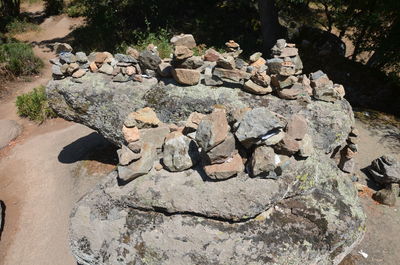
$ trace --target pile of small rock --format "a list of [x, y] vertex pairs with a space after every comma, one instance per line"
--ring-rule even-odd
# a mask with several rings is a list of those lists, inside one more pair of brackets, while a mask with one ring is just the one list
[[373, 196], [374, 199], [379, 202], [390, 206], [394, 206], [398, 197], [400, 196], [400, 191], [399, 187], [400, 183], [400, 162], [396, 160], [393, 156], [385, 155], [376, 159], [372, 162], [370, 167], [368, 167], [368, 171], [370, 175], [378, 184], [383, 186], [384, 188], [376, 192]]
[[172, 38], [171, 43], [175, 49], [169, 58], [161, 59], [156, 47], [151, 43], [144, 51], [140, 52], [130, 47], [126, 50], [126, 54], [117, 54], [113, 55], [107, 52], [94, 52], [87, 56], [82, 52], [72, 53], [72, 47], [66, 44], [58, 44], [56, 50], [59, 54], [58, 58], [52, 59], [53, 67], [53, 75], [56, 80], [71, 76], [75, 82], [82, 82], [81, 78], [88, 72], [97, 72], [111, 76], [114, 82], [142, 82], [144, 78], [174, 78], [176, 82], [182, 85], [195, 85], [202, 83], [208, 86], [220, 86], [226, 83], [232, 83], [240, 87], [246, 92], [259, 95], [274, 93], [280, 98], [290, 100], [301, 98], [308, 100], [311, 95], [314, 99], [331, 102], [342, 99], [345, 95], [345, 91], [342, 85], [334, 84], [324, 72], [318, 71], [308, 76], [302, 73], [303, 65], [295, 44], [287, 43], [284, 39], [280, 39], [272, 49], [272, 58], [267, 60], [262, 57], [262, 53], [257, 52], [250, 56], [248, 63], [240, 57], [242, 51], [239, 44], [232, 40], [226, 42], [226, 51], [221, 53], [212, 48], [205, 51], [204, 55], [193, 55], [196, 42], [193, 36], [189, 34], [181, 34]]
[[222, 108], [215, 108], [211, 114], [192, 113], [184, 125], [180, 126], [173, 124], [163, 124], [152, 109], [147, 107], [129, 114], [124, 123], [122, 130], [126, 144], [118, 150], [119, 162], [118, 172], [120, 179], [126, 182], [148, 173], [153, 167], [158, 171], [164, 169], [175, 173], [193, 168], [204, 171], [208, 178], [215, 180], [224, 180], [246, 172], [252, 177], [277, 179], [283, 167], [298, 159], [304, 159], [311, 155], [314, 151], [312, 139], [307, 133], [308, 127], [307, 122], [303, 116], [295, 114], [288, 121], [283, 117], [263, 107], [238, 109], [228, 113]]

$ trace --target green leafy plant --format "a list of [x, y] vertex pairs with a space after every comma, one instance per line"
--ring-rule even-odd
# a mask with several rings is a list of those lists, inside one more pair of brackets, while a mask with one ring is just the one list
[[29, 22], [25, 19], [15, 19], [9, 23], [6, 27], [6, 31], [12, 35], [18, 34], [21, 33], [28, 31], [37, 31], [39, 30], [39, 26], [35, 24]]
[[15, 42], [10, 43], [0, 44], [0, 63], [3, 63], [5, 65], [5, 69], [12, 73], [15, 76], [38, 74], [44, 63], [38, 58], [34, 54], [31, 46], [27, 44], [23, 43]]
[[173, 51], [172, 45], [170, 43], [171, 34], [165, 29], [159, 29], [158, 32], [139, 32], [139, 31], [134, 33], [136, 40], [137, 38], [137, 43], [133, 47], [138, 50], [145, 50], [148, 45], [153, 44], [158, 47], [157, 48], [161, 58], [168, 58]]
[[18, 115], [29, 118], [31, 120], [36, 121], [41, 123], [47, 119], [56, 117], [55, 113], [49, 106], [44, 86], [39, 86], [41, 87], [34, 88], [33, 91], [27, 93], [17, 97], [16, 103]]

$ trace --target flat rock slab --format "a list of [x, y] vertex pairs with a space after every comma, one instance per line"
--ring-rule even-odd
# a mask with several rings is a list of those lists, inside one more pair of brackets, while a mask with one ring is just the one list
[[20, 135], [22, 131], [22, 127], [15, 121], [11, 120], [0, 120], [0, 149], [4, 148], [5, 147], [13, 140]]
[[80, 264], [172, 264], [176, 265], [207, 264], [317, 264], [325, 265], [338, 264], [341, 260], [363, 236], [365, 227], [365, 218], [357, 199], [357, 194], [349, 179], [344, 176], [333, 163], [325, 159], [322, 154], [316, 154], [308, 159], [298, 162], [292, 167], [285, 169], [281, 178], [277, 180], [252, 179], [245, 175], [222, 182], [214, 182], [203, 180], [198, 172], [190, 170], [188, 174], [172, 174], [165, 171], [156, 172], [152, 170], [149, 174], [141, 177], [122, 187], [117, 185], [115, 172], [111, 173], [104, 181], [80, 200], [71, 215], [70, 238], [73, 253]]
[[309, 122], [308, 134], [312, 135], [314, 147], [325, 152], [330, 152], [337, 146], [345, 142], [354, 122], [354, 116], [350, 104], [345, 100], [338, 100], [333, 103], [320, 101], [312, 101], [308, 103], [301, 100], [282, 100], [272, 95], [264, 96], [254, 95], [244, 92], [239, 88], [231, 88], [222, 86], [218, 88], [211, 87], [200, 84], [193, 86], [179, 86], [171, 80], [169, 85], [155, 84], [146, 80], [142, 83], [130, 81], [125, 83], [114, 83], [109, 76], [92, 73], [88, 73], [80, 79], [82, 83], [75, 83], [70, 77], [62, 80], [54, 80], [49, 83], [46, 90], [50, 104], [61, 117], [81, 123], [100, 132], [106, 138], [120, 146], [123, 142], [123, 137], [121, 129], [124, 121], [128, 114], [146, 106], [152, 107], [161, 121], [166, 123], [184, 121], [193, 112], [210, 113], [215, 105], [223, 105], [228, 112], [236, 109], [248, 107], [264, 107], [283, 116], [288, 119], [294, 114], [303, 115]]

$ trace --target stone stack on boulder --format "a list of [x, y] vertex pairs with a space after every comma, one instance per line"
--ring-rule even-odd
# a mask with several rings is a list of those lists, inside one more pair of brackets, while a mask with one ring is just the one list
[[129, 114], [125, 120], [122, 130], [124, 136], [125, 142], [117, 152], [119, 157], [118, 176], [122, 181], [127, 182], [146, 174], [152, 169], [164, 142], [165, 138], [170, 131], [168, 127], [161, 123], [153, 109], [149, 108], [143, 108]]
[[358, 153], [358, 149], [359, 135], [358, 130], [353, 127], [348, 137], [344, 146], [340, 151], [340, 160], [338, 165], [341, 170], [346, 173], [353, 174], [355, 170], [355, 162], [354, 158], [357, 154]]
[[[114, 82], [113, 75], [89, 71], [79, 80], [69, 76], [51, 81], [46, 90], [50, 105], [61, 117], [82, 123], [96, 130], [120, 148], [118, 152], [119, 167], [79, 201], [71, 214], [70, 245], [79, 264], [247, 264], [261, 265], [284, 264], [307, 264], [336, 265], [359, 243], [365, 231], [365, 217], [359, 204], [356, 191], [347, 175], [343, 173], [329, 156], [339, 145], [354, 149], [354, 115], [348, 102], [339, 96], [331, 98], [325, 93], [314, 95], [313, 89], [343, 89], [331, 84], [326, 75], [319, 73], [309, 76], [301, 73], [302, 65], [295, 46], [280, 39], [274, 48], [272, 60], [265, 60], [260, 52], [253, 54], [247, 62], [240, 58], [241, 48], [235, 41], [229, 41], [224, 52], [209, 49], [200, 58], [194, 55], [195, 40], [189, 33], [171, 38], [174, 49], [172, 57], [160, 60], [156, 47], [151, 45], [144, 51], [126, 50], [130, 57], [137, 59], [141, 74], [141, 78], [156, 77], [141, 81]], [[123, 56], [113, 55], [113, 59], [118, 62], [124, 61]], [[97, 68], [112, 64], [104, 61]]]
[[87, 72], [97, 73], [98, 72], [111, 77], [114, 82], [142, 81], [143, 77], [150, 78], [155, 76], [155, 71], [161, 62], [161, 61], [156, 50], [151, 50], [150, 48], [140, 53], [132, 48], [128, 49], [128, 52], [133, 55], [117, 54], [113, 55], [107, 52], [93, 52], [88, 56], [83, 52], [78, 52], [74, 55], [71, 51], [61, 52], [58, 57], [50, 60], [52, 64], [53, 78], [56, 79], [62, 79], [71, 76], [75, 82], [83, 82], [80, 78], [86, 75]]
[[400, 162], [396, 160], [393, 156], [389, 155], [385, 155], [376, 159], [372, 162], [370, 167], [368, 167], [368, 171], [371, 177], [380, 185], [384, 187], [384, 188], [376, 192], [372, 197], [379, 202], [390, 206], [394, 206], [398, 197], [400, 196], [399, 188], [400, 182]]

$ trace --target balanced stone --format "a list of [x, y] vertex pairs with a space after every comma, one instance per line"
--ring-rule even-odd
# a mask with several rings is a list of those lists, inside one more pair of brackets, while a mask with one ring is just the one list
[[199, 124], [196, 133], [196, 140], [199, 145], [204, 151], [208, 151], [224, 141], [228, 135], [229, 129], [228, 120], [227, 122], [226, 114], [225, 110], [221, 109], [215, 109], [212, 113], [203, 118]]
[[174, 172], [179, 171], [183, 171], [190, 168], [197, 163], [199, 159], [198, 148], [195, 142], [186, 136], [178, 132], [173, 132], [167, 136], [163, 148], [163, 162], [168, 170]]

